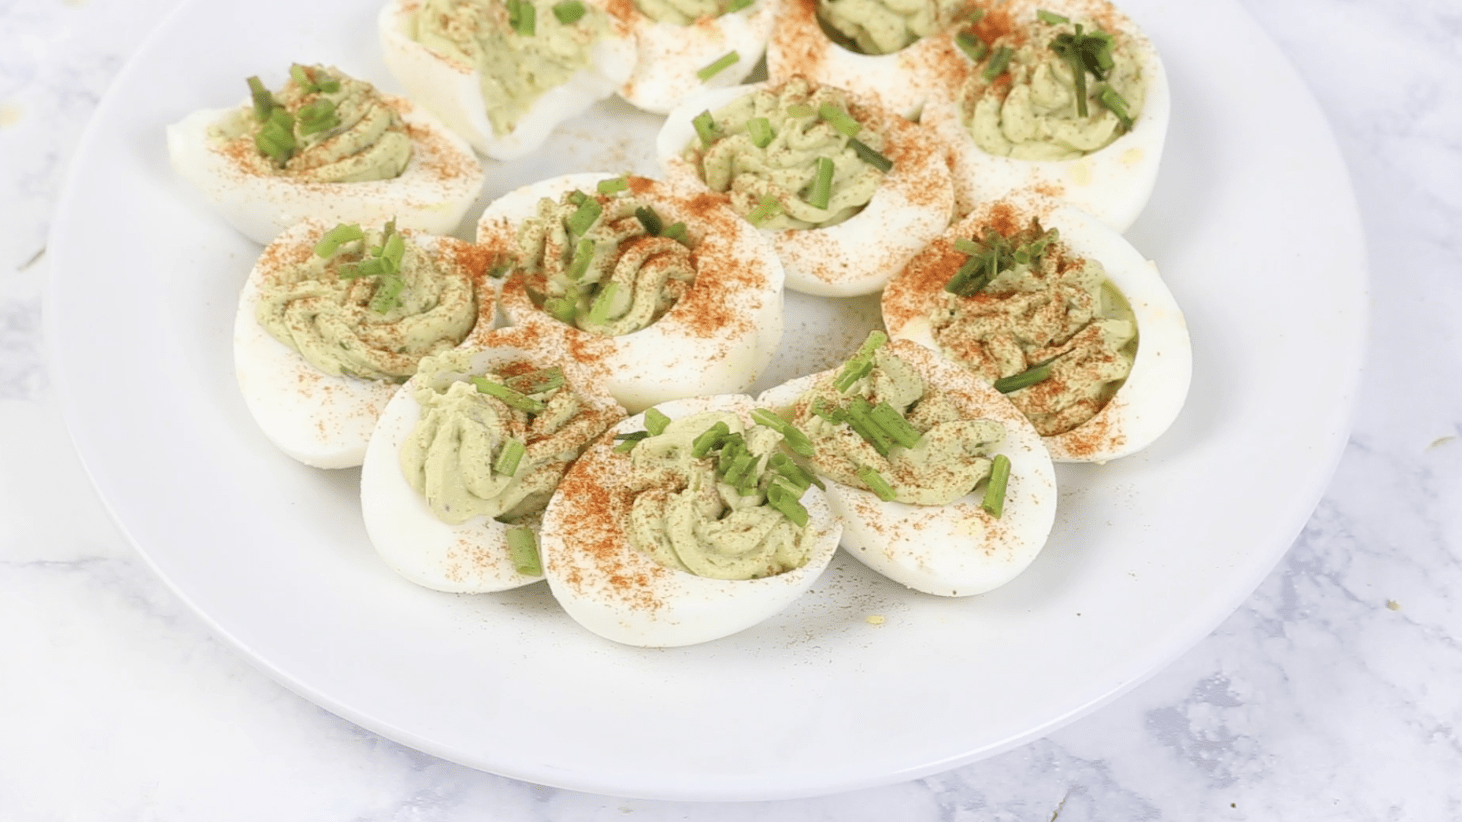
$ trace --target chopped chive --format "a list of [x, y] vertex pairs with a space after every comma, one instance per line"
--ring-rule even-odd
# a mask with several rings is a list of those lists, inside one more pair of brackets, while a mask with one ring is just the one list
[[567, 295], [546, 298], [543, 305], [543, 310], [551, 316], [566, 324], [573, 324], [578, 312], [577, 301], [574, 297]]
[[339, 126], [340, 122], [334, 103], [328, 99], [321, 98], [308, 105], [301, 108], [298, 112], [300, 135], [306, 135], [331, 130]]
[[536, 29], [536, 9], [531, 0], [506, 0], [509, 14], [509, 25], [520, 36], [529, 37], [534, 36]]
[[697, 71], [697, 77], [703, 82], [708, 81], [717, 74], [738, 62], [740, 58], [738, 52], [733, 50], [707, 65]]
[[581, 238], [578, 243], [574, 254], [569, 265], [565, 271], [565, 275], [570, 279], [576, 281], [582, 278], [591, 264], [595, 253], [595, 244], [593, 240], [588, 238]]
[[635, 210], [635, 215], [650, 236], [660, 236], [664, 228], [662, 220], [652, 207], [648, 206], [641, 206]]
[[805, 527], [808, 522], [808, 511], [799, 501], [801, 493], [790, 487], [781, 480], [774, 480], [767, 490], [767, 503], [798, 527]]
[[840, 107], [831, 103], [824, 103], [818, 107], [818, 115], [830, 124], [837, 131], [849, 137], [856, 137], [862, 128], [861, 124]]
[[1040, 21], [1052, 25], [1056, 25], [1065, 24], [1070, 22], [1069, 18], [1046, 10], [1037, 10], [1037, 16]]
[[894, 438], [876, 422], [871, 415], [872, 407], [862, 396], [854, 397], [847, 409], [848, 423], [862, 438], [871, 444], [880, 455], [887, 456], [895, 442]]
[[565, 0], [554, 5], [552, 9], [555, 17], [564, 25], [572, 25], [584, 16], [587, 8], [578, 0]]
[[862, 467], [857, 471], [857, 475], [882, 501], [891, 501], [895, 499], [896, 493], [890, 484], [874, 469], [870, 467]]
[[562, 370], [557, 365], [537, 370], [504, 379], [503, 384], [515, 391], [527, 395], [547, 393], [565, 386], [565, 380]]
[[307, 92], [312, 92], [316, 90], [316, 85], [306, 72], [304, 66], [297, 64], [292, 64], [289, 70], [290, 76], [301, 89]]
[[282, 108], [276, 108], [268, 116], [255, 138], [256, 147], [264, 154], [271, 157], [282, 168], [298, 146], [294, 134], [294, 116]]
[[841, 392], [845, 393], [860, 379], [867, 375], [872, 369], [874, 353], [877, 349], [886, 343], [888, 339], [886, 334], [876, 330], [871, 332], [855, 353], [848, 361], [843, 370], [834, 382], [834, 386]]
[[1124, 129], [1130, 130], [1134, 124], [1127, 108], [1127, 103], [1123, 97], [1111, 87], [1107, 86], [1102, 91], [1099, 99], [1102, 104], [1117, 116]]
[[730, 485], [738, 487], [742, 486], [754, 467], [758, 458], [748, 451], [737, 450], [731, 458], [729, 466], [722, 474], [723, 481]]
[[985, 9], [973, 3], [969, 3], [957, 11], [952, 17], [952, 22], [969, 22], [971, 25], [976, 24], [982, 20], [985, 14]]
[[602, 206], [597, 200], [586, 196], [584, 200], [580, 203], [576, 211], [565, 220], [565, 226], [571, 235], [582, 237], [593, 225], [598, 219], [602, 212]]
[[953, 247], [957, 250], [967, 255], [976, 255], [984, 252], [985, 248], [973, 239], [960, 237], [953, 242]]
[[805, 488], [814, 485], [821, 489], [825, 489], [825, 485], [815, 474], [805, 470], [792, 459], [779, 452], [774, 452], [769, 459], [769, 464], [772, 468], [790, 481], [794, 482], [798, 487]]
[[783, 212], [782, 204], [771, 194], [766, 194], [758, 204], [747, 216], [747, 220], [755, 226], [759, 227]]
[[954, 39], [956, 45], [972, 62], [979, 63], [988, 53], [989, 49], [986, 43], [970, 30], [957, 33]]
[[610, 195], [624, 191], [628, 189], [628, 179], [624, 176], [602, 180], [597, 183], [597, 191], [602, 194]]
[[970, 297], [990, 282], [989, 269], [982, 257], [976, 256], [970, 256], [956, 273], [944, 286], [944, 291], [963, 297]]
[[357, 224], [342, 224], [337, 225], [325, 233], [317, 243], [314, 248], [315, 255], [322, 258], [331, 257], [344, 243], [361, 240], [364, 235], [361, 227]]
[[349, 263], [340, 266], [338, 273], [340, 279], [353, 279], [370, 276], [379, 276], [385, 273], [384, 264], [378, 259], [367, 259], [357, 263]]
[[570, 192], [567, 196], [569, 203], [576, 206], [582, 205], [588, 197], [584, 192], [576, 189]]
[[527, 576], [542, 576], [543, 570], [536, 537], [532, 529], [526, 526], [515, 526], [507, 530], [507, 543], [511, 560], [516, 571]]
[[730, 434], [721, 447], [715, 470], [724, 478], [731, 470], [738, 457], [750, 453], [741, 434]]
[[691, 456], [698, 459], [706, 456], [715, 448], [729, 435], [729, 428], [725, 422], [717, 422], [693, 440], [691, 452]]
[[992, 471], [981, 504], [982, 509], [997, 519], [1002, 515], [1011, 465], [1009, 458], [1003, 454], [997, 454], [992, 460]]
[[999, 46], [991, 56], [982, 73], [984, 80], [988, 82], [993, 80], [1005, 71], [1014, 52], [1009, 46]]
[[812, 456], [814, 448], [810, 438], [798, 428], [771, 410], [759, 408], [752, 410], [751, 415], [753, 421], [776, 431], [782, 435], [785, 442], [793, 452], [803, 456]]
[[682, 222], [676, 222], [662, 230], [661, 236], [675, 240], [679, 242], [686, 243], [686, 225]]
[[257, 121], [262, 123], [267, 120], [277, 104], [272, 95], [257, 76], [250, 76], [246, 81], [250, 89], [255, 117]]
[[851, 138], [848, 144], [861, 160], [884, 173], [889, 172], [893, 166], [893, 162], [883, 155], [855, 138]]
[[816, 161], [816, 171], [811, 190], [807, 199], [808, 204], [820, 209], [828, 209], [835, 166], [833, 160], [825, 156], [819, 156]]
[[664, 432], [666, 428], [671, 421], [669, 417], [659, 410], [651, 407], [644, 412], [644, 423], [647, 430], [651, 435], [657, 436]]
[[614, 438], [618, 443], [612, 450], [617, 453], [629, 453], [641, 441], [652, 435], [647, 431], [640, 431], [617, 435]]
[[728, 14], [737, 12], [752, 5], [757, 0], [731, 0], [727, 4], [723, 13]]
[[504, 476], [512, 476], [517, 470], [525, 453], [525, 446], [523, 442], [514, 438], [507, 438], [504, 443], [493, 466], [494, 473]]
[[405, 286], [404, 280], [392, 272], [392, 275], [383, 274], [378, 280], [377, 286], [369, 305], [371, 309], [378, 313], [385, 314], [400, 305], [399, 297]]
[[385, 241], [381, 249], [380, 257], [384, 264], [385, 272], [394, 273], [400, 270], [400, 266], [405, 250], [405, 243], [400, 234], [392, 233]]
[[880, 403], [872, 408], [869, 414], [873, 421], [877, 424], [893, 438], [896, 443], [906, 448], [911, 448], [915, 447], [923, 435], [907, 421], [905, 417], [885, 401]]
[[709, 146], [720, 136], [720, 132], [711, 113], [707, 110], [695, 116], [692, 121], [693, 126], [704, 146]]
[[600, 291], [591, 304], [587, 320], [591, 325], [602, 325], [608, 322], [611, 308], [619, 290], [619, 283], [610, 282]]
[[799, 103], [788, 105], [785, 111], [787, 116], [793, 118], [803, 118], [815, 116], [818, 111], [809, 104]]
[[481, 376], [474, 376], [469, 379], [479, 392], [494, 397], [510, 407], [533, 414], [541, 413], [547, 406], [542, 402], [498, 383]]
[[1050, 378], [1050, 363], [1043, 363], [1019, 373], [998, 379], [993, 383], [993, 387], [1000, 392], [1006, 394], [1025, 388]]
[[747, 129], [754, 145], [759, 148], [765, 148], [773, 139], [775, 135], [769, 120], [765, 117], [754, 117], [747, 121]]

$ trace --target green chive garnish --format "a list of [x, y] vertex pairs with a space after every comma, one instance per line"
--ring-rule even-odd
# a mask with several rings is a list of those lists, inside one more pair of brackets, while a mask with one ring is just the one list
[[997, 454], [992, 460], [992, 471], [980, 506], [992, 516], [998, 519], [1002, 514], [1011, 465], [1009, 458], [1003, 454]]
[[739, 54], [733, 50], [697, 71], [697, 77], [703, 82], [708, 81], [717, 74], [739, 61]]
[[622, 176], [603, 180], [597, 183], [597, 191], [602, 194], [610, 195], [624, 191], [628, 189], [628, 181], [626, 177]]
[[663, 433], [666, 428], [671, 421], [669, 417], [659, 410], [654, 408], [645, 410], [643, 419], [647, 431], [652, 435], [657, 436]]
[[247, 83], [250, 88], [255, 118], [261, 123], [267, 120], [277, 104], [272, 95], [262, 83], [257, 76], [247, 77]]
[[834, 385], [840, 392], [846, 393], [856, 382], [864, 377], [872, 370], [874, 353], [877, 349], [886, 343], [888, 339], [886, 334], [876, 330], [871, 332], [854, 355], [849, 360], [840, 374], [835, 380]]
[[813, 456], [814, 448], [811, 440], [795, 426], [771, 410], [758, 408], [751, 411], [751, 416], [754, 422], [773, 429], [782, 435], [785, 442], [793, 452], [805, 457]]
[[1007, 394], [1038, 383], [1050, 378], [1050, 363], [1042, 363], [1019, 373], [998, 379], [993, 384], [994, 388], [999, 392]]
[[815, 208], [826, 209], [829, 204], [835, 165], [832, 159], [824, 156], [819, 156], [816, 161], [816, 172], [809, 195], [806, 201]]
[[576, 281], [582, 278], [591, 264], [595, 253], [595, 242], [587, 237], [579, 240], [570, 263], [565, 272], [568, 278]]
[[584, 200], [580, 203], [576, 211], [565, 220], [565, 227], [571, 235], [581, 237], [590, 229], [600, 216], [602, 212], [602, 206], [597, 200], [586, 196]]
[[698, 459], [706, 456], [724, 440], [730, 433], [729, 428], [725, 422], [718, 422], [693, 440], [691, 452], [691, 456]]
[[893, 166], [893, 162], [864, 143], [854, 138], [849, 140], [849, 145], [861, 160], [884, 173], [889, 172]]
[[1134, 124], [1127, 108], [1127, 103], [1123, 97], [1108, 85], [1103, 90], [1099, 98], [1102, 104], [1116, 115], [1126, 130], [1130, 130]]
[[566, 0], [553, 5], [553, 13], [562, 25], [571, 25], [583, 17], [586, 12], [585, 6], [578, 0]]
[[385, 268], [388, 273], [395, 273], [399, 271], [402, 260], [404, 256], [405, 244], [400, 234], [392, 233], [385, 241], [381, 249], [379, 256], [385, 264]]
[[345, 243], [363, 239], [364, 233], [358, 224], [342, 224], [337, 225], [325, 233], [317, 243], [314, 249], [315, 255], [322, 258], [327, 258], [331, 256]]
[[269, 115], [255, 138], [256, 147], [262, 153], [272, 158], [278, 166], [283, 167], [296, 149], [297, 143], [293, 132], [294, 126], [294, 117], [287, 111], [281, 108], [276, 108]]
[[970, 30], [957, 33], [954, 40], [957, 47], [973, 62], [977, 63], [985, 57], [989, 50], [988, 45]]
[[382, 274], [379, 278], [369, 307], [378, 313], [384, 314], [399, 306], [399, 297], [405, 286], [404, 280], [392, 272]]
[[1037, 10], [1037, 18], [1042, 22], [1053, 25], [1065, 24], [1070, 22], [1069, 18], [1046, 10]]
[[805, 470], [792, 459], [779, 452], [774, 452], [769, 459], [769, 466], [800, 488], [804, 489], [814, 484], [822, 490], [826, 487], [816, 475]]
[[779, 479], [773, 480], [767, 491], [767, 503], [782, 514], [797, 527], [806, 527], [808, 520], [808, 512], [799, 500], [802, 493], [786, 484], [785, 480]]
[[861, 130], [862, 125], [841, 108], [831, 103], [824, 103], [818, 109], [819, 116], [830, 124], [837, 131], [849, 137], [856, 137]]
[[797, 118], [802, 118], [811, 117], [817, 114], [817, 110], [808, 104], [798, 103], [789, 105], [785, 110], [788, 117]]
[[478, 391], [498, 399], [510, 407], [533, 414], [541, 413], [547, 407], [545, 403], [481, 376], [474, 376], [469, 379]]
[[864, 467], [857, 470], [857, 475], [870, 489], [874, 493], [883, 501], [893, 501], [896, 496], [894, 489], [876, 470], [870, 467]]
[[588, 199], [588, 195], [578, 189], [572, 191], [566, 196], [570, 204], [577, 206], [581, 205]]
[[682, 222], [677, 222], [665, 228], [661, 233], [661, 236], [686, 244], [686, 225]]
[[871, 417], [871, 406], [862, 396], [853, 398], [847, 409], [848, 425], [866, 441], [870, 443], [880, 455], [887, 456], [894, 442], [894, 438]]
[[507, 0], [507, 6], [509, 14], [509, 25], [518, 35], [527, 37], [534, 36], [536, 29], [536, 8], [530, 0]]
[[633, 450], [639, 442], [651, 436], [648, 431], [639, 431], [624, 434], [616, 435], [614, 439], [619, 442], [612, 450], [616, 453], [628, 453]]
[[710, 112], [707, 110], [695, 116], [692, 121], [693, 126], [704, 146], [709, 146], [720, 136], [720, 132]]
[[588, 315], [588, 323], [595, 325], [602, 325], [608, 322], [612, 305], [619, 289], [619, 283], [610, 282], [602, 289], [592, 302]]
[[759, 148], [765, 148], [773, 139], [775, 135], [768, 118], [762, 117], [754, 117], [747, 121], [748, 132], [754, 145]]
[[652, 207], [648, 206], [641, 206], [636, 209], [635, 215], [645, 229], [647, 233], [653, 236], [660, 236], [664, 228], [662, 220]]
[[340, 125], [335, 104], [327, 98], [319, 98], [312, 103], [299, 109], [298, 114], [300, 135], [305, 135], [332, 130]]
[[870, 410], [870, 418], [892, 437], [896, 443], [906, 448], [911, 448], [915, 447], [923, 435], [915, 428], [895, 409], [886, 402], [881, 402]]
[[982, 73], [984, 80], [988, 82], [992, 81], [1005, 71], [1014, 52], [1009, 46], [999, 46], [991, 56]]
[[756, 0], [730, 0], [725, 9], [725, 14], [734, 13], [748, 7], [753, 4]]
[[526, 395], [546, 393], [560, 388], [566, 383], [562, 370], [557, 365], [544, 369], [540, 369], [504, 379], [503, 384], [513, 390]]
[[543, 305], [543, 310], [551, 316], [566, 324], [573, 324], [578, 312], [576, 297], [568, 295], [546, 298]]
[[316, 85], [306, 72], [304, 66], [297, 64], [292, 64], [289, 70], [291, 77], [302, 90], [308, 93], [316, 90]]
[[766, 194], [758, 204], [747, 216], [748, 221], [758, 227], [782, 213], [783, 209], [779, 201], [772, 194]]
[[510, 557], [516, 571], [527, 576], [541, 576], [543, 571], [536, 537], [532, 529], [526, 526], [515, 526], [507, 530], [507, 541]]
[[511, 476], [516, 472], [525, 453], [525, 446], [523, 442], [514, 438], [508, 438], [504, 443], [494, 463], [493, 468], [494, 473], [504, 476]]

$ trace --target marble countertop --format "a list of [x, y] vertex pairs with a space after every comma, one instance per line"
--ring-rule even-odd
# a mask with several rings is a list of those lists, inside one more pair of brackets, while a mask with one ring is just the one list
[[0, 696], [0, 820], [274, 820], [660, 819], [890, 820], [1433, 820], [1462, 818], [1462, 516], [1462, 245], [1462, 14], [1450, 0], [1241, 0], [1306, 79], [1332, 124], [1360, 203], [1372, 277], [1371, 332], [1353, 434], [1325, 496], [1288, 554], [1245, 603], [1216, 631], [1147, 682], [1094, 713], [1024, 747], [932, 777], [848, 794], [784, 802], [699, 805], [602, 797], [526, 784], [450, 764], [366, 732], [283, 689], [220, 641], [152, 572], [112, 524], [71, 449], [48, 378], [41, 328], [46, 234], [68, 162], [89, 116], [117, 71], [177, 0], [9, 0], [0, 3], [0, 363]]

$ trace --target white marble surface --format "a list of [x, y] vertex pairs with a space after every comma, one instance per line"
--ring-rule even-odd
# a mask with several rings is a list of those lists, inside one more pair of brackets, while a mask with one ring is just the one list
[[1437, 820], [1462, 818], [1462, 473], [1462, 261], [1462, 12], [1453, 0], [1242, 0], [1298, 67], [1331, 119], [1360, 201], [1373, 278], [1372, 333], [1354, 433], [1323, 501], [1285, 559], [1228, 621], [1168, 668], [1114, 703], [1034, 744], [930, 778], [838, 796], [774, 803], [699, 805], [606, 798], [527, 785], [443, 762], [361, 730], [281, 688], [220, 642], [151, 572], [111, 523], [70, 447], [49, 385], [41, 331], [46, 232], [68, 160], [97, 101], [117, 71], [176, 0], [0, 0], [0, 399], [0, 820], [282, 820], [679, 819], [750, 820]]

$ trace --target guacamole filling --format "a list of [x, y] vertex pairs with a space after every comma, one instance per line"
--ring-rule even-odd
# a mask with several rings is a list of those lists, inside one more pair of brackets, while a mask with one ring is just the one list
[[967, 0], [817, 0], [817, 14], [821, 25], [840, 45], [863, 54], [882, 55], [899, 51], [921, 38], [943, 30], [967, 4]]
[[714, 113], [706, 112], [695, 119], [698, 137], [686, 153], [710, 189], [729, 194], [731, 207], [762, 229], [806, 229], [833, 225], [854, 216], [872, 199], [891, 164], [882, 154], [884, 135], [858, 121], [849, 108], [841, 90], [828, 87], [814, 88], [802, 78], [793, 78], [778, 89], [764, 89], [744, 96]]
[[609, 30], [609, 20], [602, 8], [577, 0], [425, 0], [415, 15], [411, 37], [426, 47], [479, 73], [481, 94], [487, 116], [496, 135], [509, 134], [543, 93], [564, 84], [578, 71], [590, 65], [593, 44]]
[[256, 318], [270, 335], [296, 351], [316, 369], [329, 375], [401, 382], [413, 375], [423, 357], [457, 347], [471, 330], [478, 314], [473, 277], [452, 259], [433, 255], [389, 222], [381, 229], [363, 230], [360, 226], [343, 224], [329, 231], [303, 260], [290, 259], [267, 273], [260, 285]]
[[787, 424], [765, 410], [756, 413], [774, 424], [746, 424], [733, 412], [703, 412], [671, 421], [652, 408], [645, 416], [646, 430], [622, 436], [616, 450], [631, 451], [626, 484], [635, 495], [626, 529], [631, 545], [663, 566], [708, 578], [745, 580], [776, 575], [805, 565], [811, 550], [807, 512], [799, 500], [816, 480], [782, 451]]
[[983, 56], [983, 68], [972, 75], [962, 94], [965, 126], [980, 149], [986, 153], [1026, 160], [1050, 161], [1075, 159], [1103, 148], [1131, 129], [1142, 109], [1147, 90], [1135, 49], [1126, 37], [1105, 32], [1090, 22], [1077, 21], [1042, 11], [1026, 31], [1004, 35], [987, 44], [966, 32], [967, 54]]
[[214, 137], [239, 148], [231, 152], [259, 174], [284, 176], [310, 182], [355, 182], [390, 179], [400, 176], [412, 157], [412, 142], [400, 114], [377, 93], [373, 86], [328, 67], [293, 64], [290, 79], [279, 92], [271, 92], [255, 77], [248, 78], [253, 105], [234, 112], [213, 128]]
[[573, 190], [556, 201], [544, 197], [538, 204], [537, 216], [524, 221], [517, 233], [517, 268], [523, 273], [530, 298], [547, 313], [586, 332], [600, 336], [617, 336], [644, 329], [665, 314], [692, 286], [697, 265], [683, 223], [666, 224], [654, 207], [627, 193], [603, 190], [615, 188], [611, 179], [595, 195]]
[[997, 420], [968, 418], [944, 392], [928, 382], [909, 364], [881, 345], [887, 338], [876, 331], [843, 367], [823, 378], [796, 401], [791, 422], [808, 435], [815, 447], [809, 463], [820, 474], [842, 484], [871, 491], [884, 500], [921, 505], [945, 505], [970, 493], [991, 477], [991, 449], [1004, 439], [1004, 428]]
[[613, 422], [612, 416], [589, 405], [566, 381], [559, 367], [539, 368], [528, 362], [509, 363], [482, 374], [468, 374], [471, 352], [453, 351], [422, 363], [422, 386], [414, 393], [421, 408], [421, 418], [400, 449], [400, 465], [407, 480], [441, 521], [456, 525], [475, 517], [490, 517], [512, 525], [538, 527], [544, 508], [570, 464]]
[[960, 241], [955, 247], [969, 254], [946, 286], [930, 318], [933, 334], [943, 353], [1004, 392], [1044, 437], [1071, 431], [1097, 414], [1129, 374], [1138, 344], [1135, 317], [1120, 292], [1110, 283], [1100, 262], [1071, 254], [1054, 230], [1044, 231], [1034, 218], [1025, 228], [1004, 234], [988, 227], [983, 238]]

